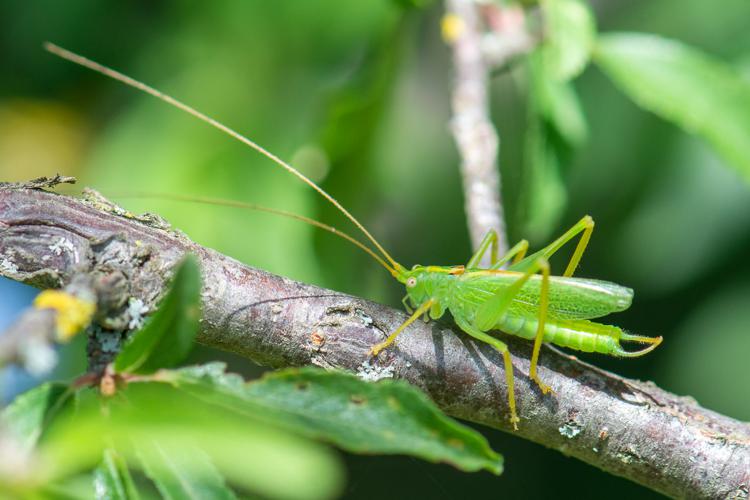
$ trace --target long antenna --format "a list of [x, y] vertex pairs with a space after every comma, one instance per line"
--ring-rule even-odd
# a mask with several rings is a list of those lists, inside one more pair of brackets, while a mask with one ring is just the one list
[[368, 254], [393, 275], [396, 271], [370, 248], [350, 235], [333, 227], [308, 217], [294, 213], [261, 205], [218, 198], [173, 194], [155, 193], [118, 193], [111, 195], [116, 198], [143, 198], [164, 199], [174, 201], [180, 201], [222, 206], [232, 207], [245, 209], [268, 213], [293, 219], [305, 223], [323, 230], [342, 238], [353, 244]]
[[392, 273], [395, 277], [394, 271], [402, 268], [359, 221], [334, 198], [307, 177], [292, 166], [250, 139], [186, 104], [145, 84], [103, 65], [49, 42], [45, 42], [44, 47], [47, 51], [62, 58], [85, 67], [149, 94], [201, 120], [261, 153], [314, 189], [322, 196], [339, 210], [369, 239], [388, 261], [393, 269]]

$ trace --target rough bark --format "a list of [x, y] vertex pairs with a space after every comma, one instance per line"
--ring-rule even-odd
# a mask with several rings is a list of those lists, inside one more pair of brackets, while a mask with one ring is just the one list
[[[134, 297], [150, 308], [164, 291], [165, 283], [175, 263], [188, 251], [200, 257], [204, 279], [204, 315], [199, 342], [244, 356], [271, 367], [311, 365], [357, 371], [379, 370], [407, 380], [426, 391], [447, 414], [509, 431], [502, 359], [489, 346], [471, 341], [456, 328], [444, 323], [415, 323], [397, 343], [373, 361], [367, 351], [407, 317], [403, 312], [372, 302], [266, 273], [196, 244], [153, 218], [138, 218], [100, 200], [85, 201], [38, 190], [7, 186], [0, 187], [0, 272], [5, 276], [39, 287], [64, 286], [78, 274], [92, 275], [100, 282], [115, 283], [105, 301], [114, 312], [120, 303], [120, 317], [100, 318], [101, 326], [109, 328], [132, 320], [123, 301]], [[747, 498], [750, 487], [750, 426], [700, 407], [692, 399], [667, 393], [650, 383], [624, 379], [547, 348], [542, 351], [539, 375], [557, 391], [555, 396], [544, 396], [528, 378], [530, 348], [527, 342], [509, 340], [514, 359], [520, 420], [519, 435], [671, 496], [697, 498]]]

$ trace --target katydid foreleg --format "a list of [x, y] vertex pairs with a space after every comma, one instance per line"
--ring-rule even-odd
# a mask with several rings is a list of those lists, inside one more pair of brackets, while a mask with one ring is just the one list
[[427, 301], [414, 311], [412, 315], [382, 342], [372, 347], [370, 351], [370, 355], [376, 356], [384, 349], [394, 342], [395, 340], [401, 332], [423, 314], [427, 313], [432, 305], [434, 304], [434, 300], [431, 299]]
[[498, 237], [495, 229], [490, 229], [485, 235], [476, 252], [466, 265], [466, 269], [472, 269], [476, 268], [489, 248], [491, 255], [491, 267], [488, 269], [499, 269], [513, 258], [515, 263], [520, 262], [525, 255], [529, 245], [527, 240], [522, 240], [512, 247], [502, 258], [498, 259], [497, 250], [497, 241]]

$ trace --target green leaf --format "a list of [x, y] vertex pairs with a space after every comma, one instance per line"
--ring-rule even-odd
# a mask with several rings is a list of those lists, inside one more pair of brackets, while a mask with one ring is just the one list
[[194, 256], [187, 256], [177, 268], [171, 288], [159, 307], [144, 328], [134, 333], [131, 339], [124, 347], [115, 360], [115, 368], [116, 372], [149, 373], [163, 367], [171, 367], [183, 360], [190, 350], [197, 332], [200, 315], [200, 295], [201, 283], [199, 266]]
[[434, 0], [393, 0], [396, 4], [404, 8], [424, 9], [428, 7], [436, 1]]
[[[231, 411], [204, 403], [165, 383], [141, 382], [130, 384], [110, 399], [103, 399], [93, 391], [83, 391], [76, 409], [59, 418], [46, 434], [39, 447], [39, 466], [33, 472], [33, 480], [41, 483], [61, 479], [94, 466], [100, 461], [104, 449], [114, 447], [132, 466], [144, 466], [154, 478], [171, 486], [189, 476], [197, 478], [191, 487], [217, 490], [219, 480], [215, 474], [208, 474], [205, 462], [196, 455], [196, 449], [200, 449], [230, 482], [265, 497], [310, 500], [333, 497], [340, 491], [343, 474], [337, 458], [322, 445], [257, 421], [249, 423], [247, 419]], [[164, 467], [180, 466], [168, 479]], [[159, 454], [154, 454], [154, 445]]]
[[576, 93], [571, 84], [546, 79], [540, 83], [540, 111], [542, 115], [570, 146], [579, 147], [586, 142], [588, 135], [588, 126]]
[[12, 403], [0, 413], [0, 422], [13, 436], [17, 438], [22, 449], [27, 452], [34, 447], [46, 426], [55, 415], [66, 406], [74, 392], [65, 385], [58, 383], [45, 383], [16, 397]]
[[156, 485], [163, 498], [171, 500], [180, 500], [184, 499], [197, 500], [205, 499], [220, 500], [232, 500], [237, 497], [226, 485], [224, 479], [215, 467], [208, 456], [199, 449], [188, 449], [179, 454], [171, 453], [155, 442], [148, 443], [144, 442], [139, 444], [138, 454], [144, 470]]
[[126, 463], [113, 449], [105, 449], [103, 455], [103, 462], [95, 469], [93, 479], [94, 485], [94, 489], [97, 500], [136, 500], [140, 498], [133, 482]]
[[41, 485], [41, 487], [35, 490], [25, 491], [23, 497], [29, 500], [90, 500], [96, 497], [94, 488], [93, 473], [88, 473], [68, 478], [60, 482], [52, 482]]
[[557, 226], [567, 206], [568, 196], [561, 172], [566, 150], [584, 143], [588, 128], [571, 85], [552, 79], [541, 53], [537, 52], [528, 59], [528, 72], [531, 83], [528, 101], [528, 115], [524, 149], [524, 171], [522, 197], [524, 212], [524, 234], [532, 243], [546, 241]]
[[564, 81], [570, 80], [582, 72], [588, 64], [595, 41], [596, 31], [594, 18], [588, 6], [580, 0], [543, 0], [541, 3], [545, 19], [546, 37], [546, 42], [542, 49], [545, 66], [549, 68], [551, 76], [557, 80]]
[[570, 146], [579, 147], [586, 141], [588, 134], [588, 127], [577, 95], [571, 83], [561, 82], [551, 77], [549, 70], [545, 65], [542, 56], [538, 51], [529, 57], [528, 64], [528, 71], [531, 82], [530, 88], [533, 111], [541, 115]]
[[601, 36], [595, 55], [597, 63], [621, 89], [640, 106], [706, 139], [720, 156], [750, 183], [750, 83], [731, 67], [695, 49], [678, 42], [647, 34], [622, 33]]
[[483, 436], [444, 415], [424, 394], [404, 382], [387, 380], [376, 383], [365, 382], [350, 374], [309, 368], [284, 370], [272, 373], [255, 382], [245, 384], [239, 376], [224, 373], [224, 364], [214, 363], [165, 373], [162, 379], [203, 400], [288, 429], [305, 436], [326, 440], [346, 450], [357, 453], [407, 454], [435, 462], [445, 462], [465, 471], [484, 469], [500, 475], [503, 465], [502, 457], [491, 450]]
[[549, 128], [540, 117], [532, 114], [528, 127], [524, 153], [525, 177], [525, 202], [526, 212], [524, 233], [531, 242], [546, 241], [557, 226], [565, 210], [568, 200], [567, 190], [563, 181], [557, 149], [553, 143]]

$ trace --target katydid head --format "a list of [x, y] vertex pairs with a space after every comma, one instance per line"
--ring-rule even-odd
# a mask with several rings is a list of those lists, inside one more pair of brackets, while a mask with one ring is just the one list
[[432, 280], [429, 279], [429, 276], [424, 266], [415, 265], [411, 270], [405, 270], [396, 278], [405, 285], [407, 294], [412, 307], [418, 307], [431, 297], [433, 291]]
[[[411, 270], [403, 270], [397, 278], [402, 283], [405, 285], [408, 297], [412, 307], [416, 308], [430, 300], [434, 300], [436, 296], [441, 295], [441, 289], [449, 285], [450, 281], [457, 275], [461, 274], [464, 270], [463, 266], [451, 267], [414, 265]], [[444, 309], [437, 302], [430, 315], [435, 319], [441, 316]]]

